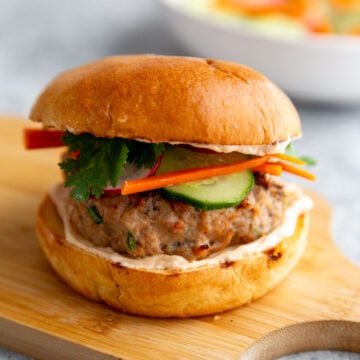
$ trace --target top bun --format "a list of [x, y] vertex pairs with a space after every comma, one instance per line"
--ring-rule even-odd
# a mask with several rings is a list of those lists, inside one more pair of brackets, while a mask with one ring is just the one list
[[47, 86], [34, 105], [30, 116], [32, 120], [41, 122], [46, 126], [69, 131], [76, 134], [87, 132], [99, 137], [120, 137], [132, 139], [142, 139], [154, 142], [170, 142], [230, 145], [266, 145], [288, 140], [301, 135], [301, 127], [299, 117], [293, 105], [286, 95], [266, 77], [245, 66], [229, 62], [187, 57], [176, 57], [149, 55], [113, 56], [67, 71], [59, 75]]

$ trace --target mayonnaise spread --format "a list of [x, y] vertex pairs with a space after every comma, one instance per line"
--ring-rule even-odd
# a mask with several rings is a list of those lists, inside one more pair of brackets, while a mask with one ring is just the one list
[[311, 209], [313, 205], [312, 200], [307, 196], [302, 194], [295, 184], [289, 184], [285, 185], [286, 191], [299, 193], [298, 197], [291, 206], [287, 208], [283, 223], [270, 233], [248, 244], [233, 246], [227, 248], [219, 253], [215, 253], [206, 259], [200, 260], [189, 261], [182, 257], [175, 255], [163, 255], [150, 256], [138, 259], [127, 257], [115, 252], [112, 248], [108, 247], [105, 248], [96, 246], [78, 234], [71, 224], [67, 210], [67, 205], [69, 194], [69, 189], [64, 189], [63, 184], [57, 184], [50, 190], [50, 197], [56, 205], [60, 216], [63, 221], [65, 235], [67, 242], [77, 247], [85, 250], [97, 256], [104, 258], [117, 265], [129, 268], [153, 271], [170, 270], [190, 270], [198, 268], [232, 262], [259, 252], [263, 252], [275, 247], [281, 240], [292, 235], [295, 230], [298, 216], [303, 213]]
[[[252, 155], [262, 156], [267, 154], [284, 153], [286, 148], [290, 142], [300, 137], [290, 137], [283, 141], [270, 144], [252, 145], [225, 145], [215, 144], [191, 143], [185, 143], [178, 141], [168, 141], [167, 143], [171, 145], [189, 145], [198, 148], [211, 150], [215, 152], [223, 153], [238, 152], [245, 154]], [[140, 138], [134, 139], [142, 142], [150, 142], [149, 140]]]

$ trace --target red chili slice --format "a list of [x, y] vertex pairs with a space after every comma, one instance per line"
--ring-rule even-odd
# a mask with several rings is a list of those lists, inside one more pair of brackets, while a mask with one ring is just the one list
[[24, 145], [26, 149], [35, 149], [64, 146], [64, 145], [61, 139], [64, 133], [63, 131], [52, 129], [45, 129], [25, 128], [23, 132]]
[[126, 164], [125, 166], [123, 175], [120, 178], [116, 187], [111, 187], [111, 186], [104, 189], [104, 194], [113, 195], [117, 194], [121, 194], [121, 188], [123, 184], [126, 180], [133, 179], [145, 178], [153, 176], [156, 172], [162, 160], [163, 156], [161, 155], [160, 155], [157, 162], [155, 163], [151, 169], [147, 169], [143, 168], [141, 169], [137, 169], [135, 165], [131, 164]]

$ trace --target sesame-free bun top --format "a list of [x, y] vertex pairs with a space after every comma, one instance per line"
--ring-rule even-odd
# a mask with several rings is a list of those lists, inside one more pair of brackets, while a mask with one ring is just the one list
[[268, 145], [298, 137], [302, 133], [299, 117], [292, 103], [282, 91], [268, 79], [252, 69], [245, 66], [229, 62], [188, 57], [179, 57], [148, 55], [134, 55], [132, 56], [113, 56], [66, 71], [54, 78], [38, 98], [31, 111], [30, 118], [35, 121], [41, 122], [46, 126], [69, 131], [76, 134], [87, 132], [99, 137], [117, 137], [148, 140], [152, 142], [173, 142], [230, 145]]

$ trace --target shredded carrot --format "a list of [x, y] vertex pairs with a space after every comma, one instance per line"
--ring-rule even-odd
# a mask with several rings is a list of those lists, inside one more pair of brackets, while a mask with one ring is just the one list
[[360, 35], [360, 26], [357, 26], [351, 29], [346, 32], [345, 33], [349, 35]]
[[[247, 0], [217, 0], [214, 5], [221, 10], [226, 10], [234, 12], [242, 15], [246, 14], [256, 16], [263, 15], [267, 15], [281, 13], [287, 13], [289, 5], [288, 4], [289, 0], [259, 0], [255, 1]], [[291, 7], [294, 8], [294, 5]]]
[[284, 171], [288, 172], [313, 181], [316, 179], [315, 175], [301, 168], [296, 167], [281, 161], [279, 163]]
[[272, 175], [279, 176], [282, 174], [282, 166], [274, 163], [266, 163], [264, 164], [253, 168], [254, 173], [255, 172], [260, 172], [267, 173]]
[[181, 170], [163, 174], [151, 176], [147, 178], [125, 181], [121, 189], [121, 195], [127, 195], [157, 189], [178, 184], [200, 180], [208, 178], [230, 174], [251, 169], [256, 172], [263, 172], [278, 176], [282, 173], [283, 170], [313, 181], [316, 179], [315, 175], [301, 168], [296, 167], [281, 160], [275, 163], [268, 161], [273, 157], [277, 158], [301, 165], [306, 164], [301, 160], [286, 154], [272, 154], [233, 164], [213, 166], [202, 168], [196, 168]]
[[284, 153], [278, 153], [276, 154], [271, 154], [271, 156], [276, 158], [284, 160], [295, 164], [303, 165], [307, 164], [304, 161], [300, 159]]
[[126, 195], [157, 189], [182, 183], [200, 180], [217, 176], [227, 175], [233, 173], [248, 170], [266, 163], [269, 159], [269, 155], [233, 164], [213, 166], [202, 168], [196, 168], [176, 171], [159, 175], [151, 176], [146, 178], [127, 181], [125, 181], [121, 189], [122, 195]]

